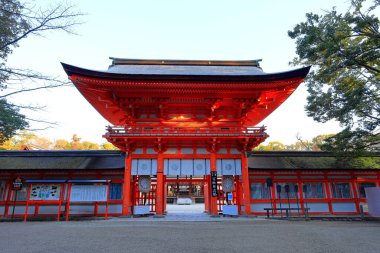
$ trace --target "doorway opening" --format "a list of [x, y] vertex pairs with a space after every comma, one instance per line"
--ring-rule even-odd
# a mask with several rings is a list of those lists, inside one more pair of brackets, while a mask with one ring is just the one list
[[205, 188], [206, 176], [197, 177], [189, 176], [176, 176], [172, 177], [167, 177], [165, 186], [166, 192], [166, 213], [203, 213], [206, 211], [205, 206]]

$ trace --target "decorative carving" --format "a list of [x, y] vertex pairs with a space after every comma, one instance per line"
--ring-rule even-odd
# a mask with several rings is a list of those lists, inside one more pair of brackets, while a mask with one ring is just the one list
[[219, 149], [220, 140], [219, 140], [216, 138], [212, 138], [209, 142], [209, 146], [207, 148], [208, 152], [213, 153], [217, 152]]
[[154, 150], [158, 153], [161, 153], [166, 151], [167, 149], [167, 141], [163, 140], [160, 136], [155, 142], [156, 146], [155, 144]]

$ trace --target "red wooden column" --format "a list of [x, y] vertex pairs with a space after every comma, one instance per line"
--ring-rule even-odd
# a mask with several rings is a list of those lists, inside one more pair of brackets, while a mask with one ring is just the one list
[[24, 222], [28, 221], [27, 220], [28, 212], [29, 205], [29, 201], [31, 193], [32, 184], [28, 184], [27, 188], [28, 186], [27, 194], [26, 205], [24, 215]]
[[351, 177], [352, 177], [350, 181], [351, 181], [352, 188], [353, 194], [354, 199], [356, 208], [356, 213], [360, 213], [359, 200], [358, 192], [358, 188], [357, 181], [354, 175], [352, 174], [354, 173], [351, 173]]
[[69, 219], [70, 206], [71, 196], [72, 183], [68, 183], [67, 197], [66, 201], [65, 210], [65, 220], [68, 221]]
[[240, 206], [241, 200], [241, 187], [238, 187], [242, 184], [240, 184], [240, 180], [239, 176], [236, 176], [235, 174], [235, 203], [233, 204], [236, 204], [238, 208], [238, 213], [242, 212], [241, 211], [241, 204]]
[[164, 192], [164, 177], [163, 173], [164, 167], [164, 160], [161, 152], [158, 153], [157, 168], [157, 179], [156, 198], [156, 215], [160, 216], [164, 214], [164, 199], [165, 201]]
[[204, 181], [204, 186], [203, 184], [204, 190], [203, 189], [204, 195], [204, 210], [205, 208], [204, 212], [208, 213], [210, 212], [209, 205], [209, 195], [210, 197], [209, 188], [209, 182], [210, 180], [208, 175], [204, 176], [205, 180]]
[[163, 210], [164, 214], [168, 211], [166, 211], [167, 209], [167, 188], [168, 188], [166, 183], [167, 177], [165, 174], [163, 177], [164, 183], [163, 188], [164, 186], [164, 193]]
[[248, 166], [248, 162], [247, 153], [245, 152], [243, 152], [242, 157], [242, 183], [243, 197], [244, 213], [248, 215], [251, 214], [250, 199], [251, 199], [250, 194], [249, 175]]
[[331, 187], [330, 187], [331, 185], [330, 180], [329, 182], [328, 177], [326, 173], [324, 173], [324, 180], [326, 192], [328, 202], [329, 212], [330, 214], [334, 214], [333, 211], [332, 204], [332, 200]]
[[132, 163], [132, 159], [131, 152], [127, 151], [125, 154], [125, 165], [124, 176], [123, 191], [122, 210], [122, 214], [123, 216], [127, 216], [131, 215], [131, 209], [130, 211], [131, 203], [131, 177]]
[[[208, 192], [210, 200], [210, 215], [218, 215], [217, 201], [217, 197], [213, 197], [211, 188], [212, 186], [211, 181], [211, 177], [210, 175], [210, 179], [208, 182], [210, 188], [209, 188]], [[210, 153], [210, 172], [215, 172], [217, 171], [216, 156], [216, 152], [214, 151]]]

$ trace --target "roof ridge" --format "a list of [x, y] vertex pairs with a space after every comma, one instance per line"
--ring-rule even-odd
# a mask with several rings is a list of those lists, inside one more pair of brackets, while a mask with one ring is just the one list
[[203, 66], [249, 66], [260, 67], [259, 63], [263, 59], [249, 60], [185, 60], [163, 59], [135, 59], [121, 58], [109, 57], [112, 61], [112, 66], [119, 65], [180, 65]]

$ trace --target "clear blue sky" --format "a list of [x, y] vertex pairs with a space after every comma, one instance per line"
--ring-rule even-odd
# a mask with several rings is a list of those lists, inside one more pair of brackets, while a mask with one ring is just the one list
[[[63, 62], [91, 69], [105, 70], [110, 63], [108, 56], [116, 57], [150, 59], [191, 59], [238, 60], [263, 59], [261, 65], [265, 72], [276, 72], [285, 71], [295, 68], [288, 64], [295, 56], [295, 44], [287, 35], [287, 31], [291, 29], [298, 23], [305, 20], [305, 13], [309, 12], [322, 13], [336, 5], [339, 10], [345, 10], [350, 2], [346, 0], [329, 1], [325, 0], [314, 1], [296, 0], [282, 1], [278, 0], [256, 1], [251, 0], [217, 1], [194, 0], [190, 1], [146, 1], [104, 1], [83, 0], [71, 2], [76, 5], [78, 10], [88, 15], [81, 18], [85, 23], [74, 29], [78, 35], [71, 35], [60, 32], [47, 33], [44, 37], [30, 37], [23, 41], [10, 58], [8, 63], [14, 66], [34, 69], [55, 76], [65, 76], [59, 62]], [[13, 96], [13, 100], [21, 103], [47, 105], [45, 111], [36, 113], [26, 112], [31, 117], [58, 122], [56, 128], [37, 133], [52, 139], [64, 138], [69, 139], [75, 133], [84, 139], [100, 143], [105, 141], [101, 136], [105, 131], [105, 126], [109, 124], [94, 110], [75, 88], [60, 88], [58, 89]], [[304, 109], [307, 94], [303, 84], [299, 89], [278, 109], [262, 123], [267, 126], [270, 137], [267, 141], [295, 142], [297, 133], [305, 139], [310, 139], [319, 134], [338, 132], [337, 123], [318, 124], [306, 116]], [[34, 1], [38, 4], [47, 5], [52, 1]], [[39, 128], [38, 124], [31, 127]]]

